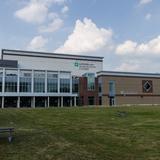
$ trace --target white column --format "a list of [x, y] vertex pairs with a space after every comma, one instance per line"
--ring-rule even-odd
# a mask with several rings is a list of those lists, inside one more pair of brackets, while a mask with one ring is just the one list
[[70, 107], [72, 107], [72, 97], [70, 97]]
[[60, 72], [58, 70], [58, 93], [60, 93]]
[[63, 97], [61, 97], [61, 107], [63, 107]]
[[6, 92], [5, 91], [5, 68], [3, 68], [3, 72], [2, 83], [2, 93]]
[[72, 75], [70, 75], [70, 92], [72, 95]]
[[45, 71], [45, 93], [47, 93], [47, 71]]
[[4, 107], [4, 95], [2, 98], [2, 105], [1, 103], [3, 109]]
[[47, 103], [48, 100], [46, 96], [45, 98], [45, 108], [49, 107], [48, 106], [48, 101]]
[[34, 93], [34, 70], [32, 70], [32, 77], [31, 88], [31, 92]]
[[76, 107], [77, 106], [76, 101], [76, 97], [74, 97], [74, 106]]
[[60, 97], [58, 97], [58, 107], [60, 107]]
[[17, 82], [17, 93], [19, 93], [19, 89], [20, 81], [20, 70], [18, 68], [17, 75], [17, 79], [18, 77]]
[[17, 108], [20, 108], [20, 97], [18, 97], [17, 100]]
[[30, 107], [35, 108], [35, 97], [32, 97], [32, 106]]
[[[3, 72], [2, 83], [2, 92], [4, 95], [5, 89], [5, 68], [3, 68]], [[0, 107], [4, 108], [4, 96], [2, 96], [2, 105], [1, 103], [2, 106]]]
[[48, 97], [47, 104], [48, 109], [50, 106], [50, 97]]

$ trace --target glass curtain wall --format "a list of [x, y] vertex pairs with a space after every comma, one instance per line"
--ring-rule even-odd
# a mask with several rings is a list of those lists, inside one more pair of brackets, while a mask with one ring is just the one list
[[63, 93], [69, 93], [70, 91], [70, 79], [62, 79], [61, 77], [60, 82], [60, 92]]
[[[21, 92], [28, 93], [32, 91], [32, 84], [33, 86], [33, 92], [38, 93], [45, 93], [45, 86], [48, 88], [46, 88], [48, 93], [57, 93], [58, 91], [58, 80], [59, 82], [60, 88], [60, 92], [63, 93], [70, 93], [71, 90], [74, 93], [78, 93], [78, 89], [79, 79], [74, 77], [72, 79], [73, 85], [71, 89], [71, 73], [67, 72], [60, 72], [60, 76], [59, 78], [58, 72], [50, 71], [47, 72], [38, 70], [34, 71], [33, 78], [32, 76], [32, 71], [30, 70], [25, 70], [21, 69], [23, 70], [19, 70], [19, 92]], [[4, 91], [7, 92], [17, 92], [18, 82], [18, 70], [14, 69], [6, 69], [4, 75], [5, 75], [4, 80], [5, 78]], [[2, 92], [3, 71], [1, 68], [0, 71], [0, 92]], [[32, 77], [33, 79], [33, 84], [32, 83]], [[46, 86], [45, 83], [45, 82], [47, 82]]]
[[5, 73], [5, 92], [17, 92], [17, 82], [18, 78], [17, 74], [17, 70], [6, 70]]
[[32, 72], [31, 71], [27, 71], [21, 70], [20, 73], [20, 81], [19, 88], [20, 86], [19, 91], [22, 92], [31, 92], [31, 88], [32, 78]]
[[54, 72], [48, 72], [47, 75], [47, 92], [51, 93], [55, 93], [58, 92], [58, 74]]
[[43, 92], [45, 92], [45, 72], [43, 71], [35, 71], [34, 74], [34, 92], [40, 93], [39, 92], [45, 93]]
[[69, 93], [70, 91], [70, 80], [71, 74], [67, 72], [60, 72], [60, 92], [63, 93]]
[[93, 73], [86, 73], [83, 75], [83, 77], [87, 77], [87, 87], [89, 91], [91, 91], [95, 90], [95, 74]]
[[79, 78], [77, 77], [72, 77], [72, 92], [74, 93], [78, 93], [79, 89]]

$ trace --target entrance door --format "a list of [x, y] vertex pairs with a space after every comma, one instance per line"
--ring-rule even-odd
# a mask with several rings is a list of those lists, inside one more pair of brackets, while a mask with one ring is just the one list
[[115, 97], [110, 97], [109, 100], [109, 104], [110, 106], [114, 106], [115, 104]]
[[88, 105], [95, 105], [94, 101], [95, 101], [93, 96], [89, 97], [88, 98]]

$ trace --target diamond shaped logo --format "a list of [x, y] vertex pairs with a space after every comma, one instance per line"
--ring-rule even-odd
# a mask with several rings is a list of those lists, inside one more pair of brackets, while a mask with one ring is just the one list
[[146, 92], [149, 92], [151, 90], [152, 86], [149, 82], [150, 81], [147, 81], [145, 82], [143, 87]]

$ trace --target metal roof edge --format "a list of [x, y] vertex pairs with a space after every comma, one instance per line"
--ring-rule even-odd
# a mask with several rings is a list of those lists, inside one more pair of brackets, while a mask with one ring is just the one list
[[126, 76], [129, 77], [127, 76], [135, 77], [133, 76], [138, 77], [136, 76], [141, 77], [148, 77], [146, 76], [151, 77], [160, 77], [160, 73], [151, 73], [137, 72], [127, 72], [113, 71], [101, 71], [97, 72], [98, 77], [99, 76], [104, 76], [102, 75], [106, 76], [104, 75], [108, 76], [106, 75], [119, 76]]
[[21, 50], [16, 50], [6, 49], [2, 49], [2, 55], [6, 53], [3, 52], [16, 52], [12, 54], [19, 53], [26, 53], [30, 54], [33, 53], [31, 54], [44, 55], [44, 57], [46, 53], [46, 55], [55, 56], [53, 55], [57, 56], [62, 57], [64, 56], [69, 57], [81, 58], [96, 59], [94, 60], [98, 59], [103, 60], [104, 58], [105, 57], [93, 56], [81, 55], [67, 54], [58, 53], [44, 52], [29, 51]]

